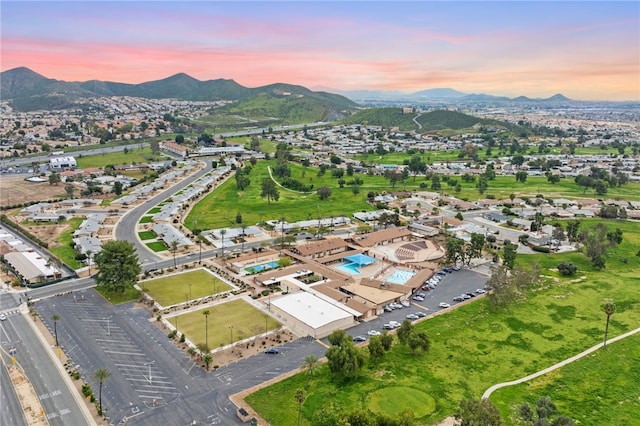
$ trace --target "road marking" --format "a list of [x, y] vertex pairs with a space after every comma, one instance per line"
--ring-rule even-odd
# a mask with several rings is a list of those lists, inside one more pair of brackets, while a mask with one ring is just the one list
[[147, 355], [141, 352], [136, 353], [130, 352], [115, 351], [111, 351], [105, 350], [104, 352], [106, 353], [122, 355], [139, 356], [145, 356]]

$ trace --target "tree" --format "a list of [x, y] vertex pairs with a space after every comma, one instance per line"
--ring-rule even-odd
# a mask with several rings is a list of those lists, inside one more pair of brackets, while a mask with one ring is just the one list
[[172, 240], [170, 244], [170, 250], [173, 256], [173, 260], [174, 268], [178, 267], [177, 266], [176, 259], [176, 254], [178, 250], [178, 243], [176, 240]]
[[183, 135], [176, 135], [175, 139], [174, 139], [176, 143], [181, 145], [182, 144], [184, 143], [185, 139]]
[[367, 345], [367, 349], [369, 352], [370, 358], [374, 364], [377, 364], [384, 354], [385, 350], [382, 344], [381, 336], [372, 336], [369, 341], [369, 344]]
[[590, 260], [593, 266], [597, 269], [604, 269], [606, 261], [605, 256], [607, 249], [616, 245], [615, 238], [608, 239], [609, 232], [606, 225], [602, 223], [598, 223], [596, 226], [580, 231], [580, 239], [585, 248], [585, 254]]
[[564, 276], [568, 276], [573, 275], [577, 272], [577, 268], [573, 263], [565, 261], [563, 261], [557, 267], [560, 274]]
[[510, 271], [505, 265], [493, 269], [492, 274], [486, 284], [489, 291], [487, 297], [493, 308], [505, 307], [520, 300], [524, 300], [526, 293], [523, 291], [530, 286], [537, 284], [540, 274], [540, 269], [538, 265], [534, 264], [530, 270], [517, 268]]
[[380, 337], [381, 343], [385, 351], [389, 351], [393, 343], [394, 338], [392, 334], [388, 333], [385, 329], [381, 335]]
[[50, 185], [58, 185], [61, 181], [60, 175], [58, 173], [54, 172], [52, 172], [49, 176], [48, 181]]
[[401, 344], [407, 344], [409, 336], [413, 330], [414, 327], [412, 323], [408, 320], [404, 320], [401, 325], [396, 334], [397, 334], [398, 339]]
[[332, 193], [330, 188], [326, 186], [325, 186], [318, 188], [317, 192], [320, 199], [321, 200], [326, 200], [330, 198]]
[[98, 411], [98, 415], [103, 415], [103, 410], [101, 401], [102, 389], [105, 382], [111, 377], [111, 373], [108, 369], [104, 368], [98, 368], [94, 373], [94, 379], [98, 382], [99, 386], [99, 394]]
[[433, 190], [437, 190], [436, 191], [441, 189], [440, 177], [438, 175], [434, 175], [431, 179], [431, 184], [430, 188]]
[[357, 374], [363, 366], [366, 358], [363, 351], [360, 348], [356, 347], [350, 337], [342, 330], [336, 330], [329, 335], [328, 339], [331, 345], [326, 354], [329, 370], [334, 374], [344, 378], [351, 377]]
[[504, 245], [503, 254], [503, 264], [509, 269], [513, 269], [517, 253], [517, 245], [509, 242]]
[[476, 186], [480, 194], [483, 194], [489, 187], [487, 179], [485, 176], [481, 176]]
[[485, 235], [478, 233], [471, 233], [471, 239], [470, 243], [467, 247], [465, 256], [468, 262], [471, 259], [478, 258], [482, 257], [482, 250], [485, 244], [486, 240]]
[[115, 181], [113, 185], [113, 190], [114, 194], [118, 196], [122, 194], [123, 189], [123, 185], [122, 182], [118, 181]]
[[150, 142], [150, 148], [153, 155], [158, 155], [160, 152], [160, 146], [159, 142], [154, 140]]
[[93, 252], [92, 250], [87, 250], [85, 254], [86, 254], [87, 258], [88, 271], [88, 275], [91, 276], [91, 263]]
[[447, 237], [446, 240], [446, 262], [451, 264], [455, 263], [459, 260], [464, 263], [465, 259], [464, 240], [456, 237]]
[[279, 197], [279, 192], [275, 183], [272, 179], [266, 178], [262, 180], [261, 188], [262, 187], [261, 197], [266, 199], [270, 205], [271, 200], [278, 201]]
[[224, 257], [224, 238], [226, 234], [226, 229], [222, 229], [219, 231], [221, 238], [221, 257], [225, 258]]
[[316, 369], [319, 364], [319, 361], [317, 356], [313, 355], [307, 355], [304, 359], [302, 366], [302, 368], [306, 370], [307, 372], [307, 381], [311, 380], [310, 379], [314, 374]]
[[54, 324], [55, 343], [57, 348], [59, 345], [58, 341], [57, 326], [57, 322], [62, 318], [57, 314], [53, 314], [52, 317], [51, 317]]
[[426, 332], [414, 328], [409, 334], [406, 343], [410, 348], [412, 352], [412, 354], [416, 354], [418, 349], [420, 349], [425, 352], [429, 351], [430, 345], [430, 341]]
[[488, 398], [477, 399], [471, 398], [469, 399], [464, 399], [460, 402], [460, 406], [458, 410], [454, 415], [460, 426], [500, 426], [504, 424], [499, 411], [495, 405]]
[[210, 310], [207, 309], [203, 311], [203, 314], [205, 318], [205, 344], [207, 348], [208, 346], [208, 317], [210, 314]]
[[572, 242], [575, 242], [579, 240], [579, 232], [580, 224], [581, 224], [580, 220], [571, 220], [567, 222], [567, 226], [566, 233], [568, 240]]
[[525, 171], [517, 171], [515, 175], [516, 181], [519, 182], [525, 183], [528, 176], [527, 172]]
[[301, 407], [304, 402], [306, 398], [306, 394], [304, 390], [302, 389], [297, 389], [295, 393], [295, 398], [298, 404], [298, 418], [297, 422], [298, 426], [300, 425], [301, 419]]
[[137, 282], [137, 278], [141, 271], [139, 261], [134, 246], [128, 241], [121, 240], [119, 241], [108, 241], [102, 245], [102, 250], [94, 256], [94, 260], [99, 270], [95, 277], [97, 285], [103, 287], [110, 292], [114, 292], [119, 291], [123, 294], [127, 287], [131, 287]]
[[209, 366], [213, 359], [212, 355], [209, 353], [205, 353], [202, 359], [205, 364], [205, 368], [208, 372], [209, 369]]
[[602, 311], [605, 313], [606, 317], [606, 322], [604, 339], [603, 348], [606, 348], [607, 337], [610, 318], [616, 311], [616, 305], [613, 303], [608, 302], [608, 303], [603, 304], [601, 307]]
[[74, 187], [71, 183], [67, 183], [65, 186], [65, 191], [67, 195], [67, 198], [73, 198], [74, 191]]

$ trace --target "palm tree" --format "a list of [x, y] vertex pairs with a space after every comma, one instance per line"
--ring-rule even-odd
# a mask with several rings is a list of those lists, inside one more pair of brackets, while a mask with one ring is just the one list
[[204, 355], [203, 360], [205, 362], [206, 370], [210, 369], [209, 368], [209, 366], [212, 360], [212, 355], [208, 353]]
[[297, 421], [298, 426], [300, 425], [301, 419], [301, 407], [306, 398], [305, 390], [301, 389], [297, 389], [295, 394], [295, 398], [298, 403], [298, 423]]
[[242, 235], [241, 244], [242, 242], [241, 250], [242, 254], [244, 251], [245, 235], [245, 231], [247, 227], [247, 223], [246, 225], [244, 222], [240, 224], [242, 231]]
[[103, 411], [102, 407], [101, 398], [103, 384], [111, 377], [111, 373], [108, 369], [104, 368], [100, 368], [94, 372], [94, 378], [99, 384], [99, 396], [98, 411], [98, 415], [102, 415]]
[[174, 268], [178, 267], [177, 266], [176, 261], [176, 253], [178, 249], [178, 244], [175, 240], [170, 243], [170, 249], [173, 254]]
[[311, 377], [315, 372], [315, 370], [318, 365], [318, 360], [317, 356], [313, 355], [307, 355], [304, 359], [303, 363], [302, 368], [307, 370], [308, 377], [307, 381], [309, 381]]
[[92, 250], [87, 250], [86, 253], [87, 258], [88, 262], [87, 261], [88, 269], [88, 275], [91, 276], [91, 259], [93, 254]]
[[52, 318], [54, 325], [54, 330], [56, 346], [57, 348], [59, 345], [58, 341], [57, 328], [57, 323], [61, 318], [58, 314], [54, 314], [53, 313]]
[[210, 311], [209, 310], [205, 310], [204, 309], [203, 314], [205, 317], [205, 344], [208, 348], [208, 316], [210, 315]]
[[221, 229], [220, 232], [222, 244], [221, 245], [221, 257], [224, 258], [224, 237], [226, 233], [226, 231], [225, 229]]
[[605, 334], [604, 339], [603, 348], [606, 348], [607, 337], [610, 318], [616, 311], [616, 305], [613, 303], [608, 302], [610, 303], [606, 303], [601, 306], [602, 310], [606, 315], [606, 321]]

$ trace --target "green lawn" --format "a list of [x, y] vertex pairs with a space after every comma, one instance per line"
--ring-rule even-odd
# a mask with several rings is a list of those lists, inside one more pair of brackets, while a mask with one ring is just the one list
[[76, 156], [77, 166], [82, 169], [95, 167], [102, 168], [108, 165], [122, 165], [138, 163], [143, 163], [160, 160], [165, 157], [152, 154], [150, 147], [144, 147], [143, 149], [137, 148], [131, 148], [127, 154], [122, 151], [93, 155], [81, 155]]
[[111, 303], [115, 305], [127, 302], [138, 299], [140, 296], [140, 292], [133, 287], [126, 287], [124, 293], [115, 293], [106, 291], [103, 287], [98, 286], [94, 288], [100, 294], [107, 300]]
[[640, 421], [640, 370], [638, 366], [640, 359], [640, 335], [636, 334], [620, 341], [607, 345], [608, 349], [595, 352], [562, 368], [523, 384], [500, 389], [492, 394], [491, 399], [500, 409], [504, 418], [517, 415], [516, 408], [525, 401], [535, 406], [536, 400], [542, 396], [552, 395], [552, 399], [558, 407], [559, 412], [568, 416], [585, 426], [616, 425], [637, 425]]
[[199, 269], [197, 270], [155, 279], [140, 283], [141, 287], [162, 306], [168, 306], [214, 294], [221, 293], [233, 289], [230, 285], [220, 280], [205, 270]]
[[152, 231], [142, 231], [137, 233], [140, 239], [144, 241], [145, 240], [155, 239], [158, 236]]
[[[620, 227], [624, 232], [624, 243], [607, 255], [607, 270], [594, 271], [580, 254], [519, 256], [518, 263], [539, 262], [544, 268], [555, 268], [560, 261], [567, 259], [577, 264], [579, 282], [565, 278], [556, 283], [549, 279], [547, 284], [528, 291], [528, 302], [511, 306], [508, 310], [493, 311], [484, 298], [443, 315], [429, 319], [417, 326], [428, 332], [432, 348], [428, 354], [411, 355], [404, 347], [396, 345], [377, 366], [368, 363], [360, 378], [345, 381], [331, 378], [324, 366], [307, 388], [308, 397], [301, 410], [308, 425], [314, 413], [329, 400], [346, 409], [356, 406], [372, 409], [385, 406], [373, 397], [386, 388], [407, 387], [424, 392], [435, 400], [434, 410], [417, 418], [419, 424], [431, 424], [455, 412], [460, 400], [467, 397], [479, 398], [486, 389], [493, 384], [520, 378], [561, 361], [601, 342], [604, 332], [605, 317], [600, 308], [605, 301], [614, 300], [618, 310], [611, 319], [609, 335], [613, 337], [640, 326], [640, 300], [638, 296], [640, 258], [635, 256], [640, 237], [636, 224], [628, 222], [608, 222], [611, 227]], [[271, 424], [296, 425], [296, 406], [290, 402], [296, 389], [307, 379], [298, 375], [259, 391], [249, 397], [250, 404]], [[573, 400], [565, 400], [562, 388], [549, 381], [549, 397], [566, 407]], [[629, 410], [625, 405], [608, 405], [610, 419], [623, 418]], [[575, 401], [594, 399], [593, 393], [576, 388], [572, 396]], [[598, 376], [597, 365], [592, 371], [583, 371], [583, 377]], [[407, 398], [406, 406], [395, 406], [393, 413], [413, 406]], [[624, 394], [628, 399], [637, 402], [637, 391]], [[555, 272], [545, 269], [544, 275], [557, 276]]]
[[147, 212], [148, 215], [152, 215], [160, 212], [161, 210], [161, 208], [159, 207], [155, 207], [151, 209]]
[[142, 216], [139, 221], [140, 224], [151, 223], [153, 221], [152, 216]]
[[277, 329], [280, 325], [276, 320], [262, 312], [243, 300], [235, 300], [174, 317], [169, 320], [175, 327], [177, 321], [177, 327], [180, 333], [184, 333], [190, 341], [196, 344], [205, 343], [205, 317], [202, 313], [207, 309], [210, 313], [208, 320], [208, 340], [209, 348], [214, 349], [229, 344], [233, 337], [233, 342], [239, 341], [265, 332], [265, 331]]
[[71, 218], [65, 222], [70, 226], [55, 239], [61, 246], [51, 248], [52, 253], [59, 258], [66, 264], [73, 269], [81, 268], [85, 266], [84, 263], [75, 258], [77, 254], [74, 249], [70, 244], [73, 239], [73, 233], [77, 230], [84, 219], [82, 218]]
[[[309, 193], [297, 193], [280, 188], [280, 200], [269, 203], [260, 196], [262, 179], [269, 177], [267, 166], [276, 164], [271, 161], [260, 161], [253, 168], [249, 176], [251, 184], [245, 191], [238, 191], [234, 177], [229, 179], [195, 206], [185, 220], [185, 226], [192, 230], [196, 217], [200, 229], [208, 229], [235, 226], [236, 213], [241, 213], [244, 223], [254, 224], [264, 220], [277, 219], [283, 217], [290, 222], [302, 220], [314, 219], [320, 216], [325, 218], [343, 215], [349, 216], [358, 211], [368, 211], [374, 208], [366, 202], [368, 191], [380, 192], [392, 189], [385, 178], [381, 176], [358, 175], [363, 181], [358, 194], [353, 194], [351, 187], [339, 188], [338, 179], [331, 176], [330, 170], [321, 177], [317, 176], [317, 169], [309, 167], [305, 170], [302, 166], [291, 164], [292, 177], [308, 185], [313, 184], [315, 189]], [[405, 185], [398, 184], [395, 190], [415, 190], [423, 180], [410, 178]], [[321, 201], [314, 190], [322, 186], [331, 187], [332, 195], [329, 200]], [[354, 178], [345, 176], [346, 182]]]
[[150, 249], [155, 252], [159, 252], [166, 251], [168, 248], [163, 241], [156, 241], [154, 242], [146, 243], [145, 245]]

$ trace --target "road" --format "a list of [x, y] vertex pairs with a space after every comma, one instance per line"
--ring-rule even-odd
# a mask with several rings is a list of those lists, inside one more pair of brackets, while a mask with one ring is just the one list
[[[0, 367], [0, 407], [3, 407], [0, 411], [0, 425], [7, 425], [18, 426], [27, 425], [27, 421], [25, 417], [21, 406], [5, 365], [3, 363]], [[6, 362], [5, 357], [3, 357], [3, 362]]]
[[76, 390], [69, 386], [69, 378], [63, 370], [51, 366], [60, 362], [55, 360], [53, 351], [46, 344], [26, 318], [21, 315], [10, 315], [7, 320], [0, 323], [0, 332], [2, 336], [2, 341], [16, 349], [15, 356], [18, 362], [25, 372], [39, 398], [50, 425], [56, 426], [93, 424], [92, 420], [86, 408], [78, 397]]

